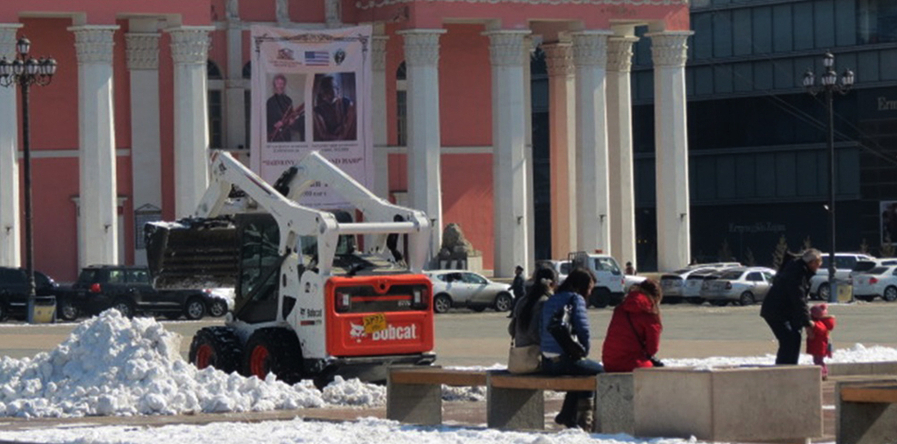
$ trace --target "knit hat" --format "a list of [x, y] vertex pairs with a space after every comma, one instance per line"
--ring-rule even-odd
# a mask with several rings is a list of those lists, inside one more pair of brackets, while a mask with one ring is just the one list
[[815, 305], [810, 309], [811, 317], [815, 319], [821, 318], [827, 314], [827, 304], [823, 303], [821, 304]]

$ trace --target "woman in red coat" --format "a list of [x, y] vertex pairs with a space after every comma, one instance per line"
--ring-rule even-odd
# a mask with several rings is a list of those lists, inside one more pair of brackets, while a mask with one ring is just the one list
[[615, 308], [603, 345], [602, 354], [602, 362], [606, 372], [630, 372], [636, 368], [653, 367], [652, 358], [658, 352], [662, 326], [660, 312], [660, 305], [662, 298], [662, 290], [656, 281], [649, 279], [640, 284], [633, 286], [620, 305]]

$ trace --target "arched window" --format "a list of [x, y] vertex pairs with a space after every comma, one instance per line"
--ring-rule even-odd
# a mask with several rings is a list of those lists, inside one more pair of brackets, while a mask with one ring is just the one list
[[407, 146], [407, 96], [406, 73], [406, 63], [403, 61], [399, 66], [396, 72], [396, 93], [397, 115], [397, 146]]
[[223, 77], [220, 69], [213, 61], [209, 60], [207, 64], [208, 92], [209, 138], [210, 148], [217, 149], [223, 148], [223, 91], [224, 87]]

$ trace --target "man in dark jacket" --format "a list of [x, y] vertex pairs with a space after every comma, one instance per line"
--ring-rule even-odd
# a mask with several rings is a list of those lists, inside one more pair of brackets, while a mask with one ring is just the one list
[[512, 282], [511, 287], [513, 298], [510, 313], [507, 317], [512, 318], [516, 304], [525, 294], [525, 280], [523, 276], [523, 272], [524, 270], [522, 266], [518, 265], [515, 269], [515, 276]]
[[[797, 364], [802, 340], [801, 329], [812, 325], [807, 301], [810, 286], [809, 281], [822, 264], [822, 253], [816, 249], [808, 249], [801, 254], [800, 258], [792, 261], [788, 264], [776, 275], [773, 285], [762, 304], [761, 315], [767, 322], [779, 343], [779, 348], [777, 353], [776, 364]], [[812, 335], [812, 330], [808, 330], [808, 335]]]

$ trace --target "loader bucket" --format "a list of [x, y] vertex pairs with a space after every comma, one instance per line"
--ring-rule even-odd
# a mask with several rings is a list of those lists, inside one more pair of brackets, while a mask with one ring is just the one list
[[144, 230], [148, 264], [156, 289], [197, 289], [219, 287], [234, 287], [237, 281], [238, 271], [239, 248], [236, 240], [237, 230], [230, 218], [194, 218], [180, 220], [176, 222], [152, 222], [145, 225]]

